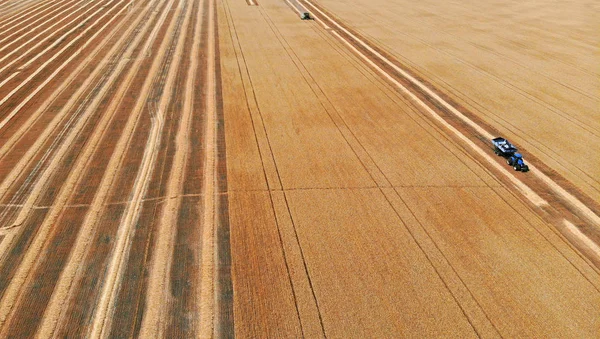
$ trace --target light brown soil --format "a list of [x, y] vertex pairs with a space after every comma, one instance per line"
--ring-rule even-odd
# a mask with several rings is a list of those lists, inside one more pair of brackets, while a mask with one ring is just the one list
[[484, 3], [469, 1], [443, 5], [432, 0], [414, 4], [405, 1], [389, 2], [346, 2], [322, 0], [318, 1], [343, 21], [406, 64], [411, 70], [429, 80], [437, 87], [499, 130], [505, 136], [531, 154], [537, 157], [576, 185], [595, 200], [600, 202], [600, 155], [590, 153], [590, 146], [600, 144], [600, 73], [598, 67], [598, 44], [600, 40], [597, 21], [600, 10], [593, 1], [557, 4], [550, 2], [489, 1]]
[[[290, 285], [303, 335], [343, 337], [452, 336], [512, 337], [517, 336], [598, 336], [598, 270], [587, 257], [575, 250], [555, 228], [556, 211], [550, 217], [513, 188], [513, 184], [459, 141], [441, 125], [429, 119], [425, 111], [401, 94], [318, 22], [301, 21], [286, 2], [262, 1], [258, 9], [228, 0], [222, 5], [229, 35], [222, 36], [223, 79], [231, 85], [224, 90], [228, 153], [228, 186], [237, 193], [230, 195], [232, 239], [234, 298], [236, 333], [242, 337], [294, 333], [288, 321], [273, 329], [273, 319], [291, 312], [285, 304], [263, 316], [274, 298], [284, 300]], [[411, 4], [320, 2], [328, 11], [344, 13], [345, 24], [364, 34], [367, 40], [397, 56], [385, 43], [400, 35], [394, 26], [381, 26], [376, 18], [395, 15], [393, 21], [421, 29], [415, 19], [404, 20], [405, 7]], [[262, 286], [276, 270], [272, 259], [267, 267], [257, 266], [249, 261], [261, 262], [262, 250], [283, 257], [288, 280], [266, 292]], [[542, 187], [526, 177], [517, 176], [536, 191]], [[437, 73], [418, 74], [436, 85]], [[361, 12], [376, 12], [365, 27]], [[252, 217], [241, 219], [232, 215], [241, 215], [241, 203]], [[460, 80], [463, 73], [437, 70], [441, 76], [447, 73]], [[546, 194], [553, 210], [565, 210]], [[424, 51], [412, 44], [406, 54]], [[454, 98], [452, 89], [441, 86], [443, 93]], [[538, 115], [522, 115], [520, 119], [541, 119]], [[529, 145], [508, 135], [527, 151]], [[573, 138], [570, 143], [582, 148], [584, 144]], [[388, 35], [371, 41], [375, 32]], [[280, 249], [271, 246], [279, 236]], [[474, 106], [459, 100], [464, 109]], [[416, 61], [437, 60], [421, 56]], [[482, 117], [484, 122], [504, 130]], [[239, 268], [241, 260], [249, 269]], [[384, 14], [392, 6], [396, 11]], [[516, 81], [508, 76], [502, 81]], [[541, 154], [535, 157], [546, 163]], [[469, 100], [480, 98], [474, 93]]]

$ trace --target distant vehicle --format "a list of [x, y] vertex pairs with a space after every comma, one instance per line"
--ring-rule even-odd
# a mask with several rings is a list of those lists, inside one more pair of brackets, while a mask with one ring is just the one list
[[312, 20], [312, 18], [309, 12], [303, 12], [301, 15], [301, 20]]
[[507, 164], [513, 167], [514, 170], [517, 171], [527, 172], [529, 169], [523, 160], [523, 156], [519, 153], [517, 148], [504, 138], [500, 137], [492, 139], [492, 143], [494, 147], [494, 152], [498, 155], [503, 157], [507, 159]]

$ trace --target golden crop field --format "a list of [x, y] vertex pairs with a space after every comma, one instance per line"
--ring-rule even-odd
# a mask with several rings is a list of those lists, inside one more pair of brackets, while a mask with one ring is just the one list
[[[571, 2], [494, 0], [488, 1], [186, 0], [0, 0], [0, 337], [282, 338], [515, 337], [598, 338], [600, 329], [600, 5], [588, 0]], [[516, 171], [495, 153], [490, 139], [501, 136], [516, 144], [530, 171]], [[311, 20], [300, 20], [303, 12], [310, 12]]]

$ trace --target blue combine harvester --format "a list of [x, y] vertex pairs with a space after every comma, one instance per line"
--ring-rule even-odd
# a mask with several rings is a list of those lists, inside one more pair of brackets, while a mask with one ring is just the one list
[[494, 152], [498, 155], [503, 157], [507, 159], [507, 164], [513, 167], [515, 171], [527, 172], [529, 169], [527, 165], [524, 162], [522, 155], [518, 153], [518, 149], [507, 140], [501, 137], [492, 139], [492, 143], [494, 147]]

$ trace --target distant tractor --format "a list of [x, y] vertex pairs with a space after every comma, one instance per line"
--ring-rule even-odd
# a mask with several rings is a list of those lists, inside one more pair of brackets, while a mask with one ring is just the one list
[[492, 143], [494, 147], [494, 153], [505, 158], [506, 158], [508, 165], [512, 166], [515, 171], [519, 171], [526, 172], [529, 170], [528, 166], [524, 163], [523, 157], [519, 152], [518, 154], [518, 149], [507, 140], [501, 137], [492, 139]]
[[301, 20], [312, 20], [312, 18], [309, 12], [303, 12], [301, 15]]

